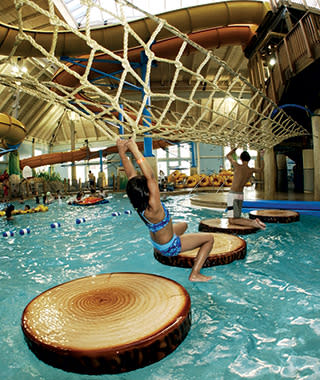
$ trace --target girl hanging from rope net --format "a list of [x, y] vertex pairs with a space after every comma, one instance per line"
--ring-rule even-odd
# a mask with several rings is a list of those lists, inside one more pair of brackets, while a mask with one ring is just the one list
[[[168, 211], [160, 199], [160, 194], [158, 185], [151, 167], [148, 162], [139, 150], [134, 138], [127, 140], [118, 139], [117, 144], [119, 152], [128, 181], [126, 190], [129, 198], [133, 206], [150, 231], [151, 242], [154, 248], [163, 255], [168, 256], [176, 256], [181, 252], [190, 250], [200, 247], [193, 267], [188, 280], [203, 282], [209, 281], [212, 277], [206, 276], [200, 273], [200, 271], [213, 246], [214, 240], [212, 234], [206, 233], [196, 233], [184, 234], [187, 228], [187, 223], [183, 222], [173, 224]], [[127, 150], [132, 153], [143, 174], [144, 175], [138, 175], [130, 159], [126, 155]]]

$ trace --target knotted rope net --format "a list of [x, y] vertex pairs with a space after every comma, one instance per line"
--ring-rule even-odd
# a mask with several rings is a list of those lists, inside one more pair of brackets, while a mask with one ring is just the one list
[[[14, 57], [28, 51], [29, 56], [41, 57], [45, 66], [54, 65], [58, 70], [52, 80], [43, 80], [41, 75], [24, 74], [19, 80], [14, 76], [1, 74], [0, 84], [12, 87], [43, 100], [60, 104], [94, 123], [105, 135], [106, 140], [114, 141], [119, 135], [119, 129], [124, 136], [147, 136], [158, 139], [201, 142], [219, 145], [245, 144], [254, 149], [270, 148], [288, 138], [308, 134], [308, 132], [240, 74], [234, 70], [210, 50], [200, 45], [163, 18], [150, 14], [125, 0], [113, 0], [118, 12], [111, 11], [110, 1], [103, 6], [92, 0], [83, 0], [82, 4], [86, 6], [86, 21], [83, 30], [71, 26], [58, 16], [53, 0], [48, 0], [46, 9], [40, 7], [38, 2], [30, 0], [14, 0], [17, 14], [17, 25], [9, 31], [14, 36], [9, 51], [1, 59], [0, 64], [6, 64]], [[42, 34], [25, 28], [23, 18], [25, 7], [31, 7], [34, 13], [47, 17], [52, 27], [52, 32]], [[90, 14], [98, 11], [117, 21], [116, 34], [111, 34], [113, 27], [106, 26], [104, 37], [97, 38], [97, 30], [90, 25]], [[128, 8], [140, 11], [149, 32], [147, 36], [140, 33], [135, 23], [127, 19]], [[156, 48], [156, 43], [163, 40], [166, 45], [170, 41], [177, 43], [169, 55], [164, 53], [165, 49]], [[197, 64], [195, 69], [188, 58], [189, 54], [197, 54]], [[169, 83], [161, 83], [161, 75], [165, 72], [171, 74]], [[188, 84], [188, 91], [180, 91], [181, 81]], [[72, 46], [62, 47], [64, 39]], [[68, 57], [60, 58], [69, 49]], [[113, 48], [113, 42], [118, 43], [117, 48]], [[80, 58], [79, 49], [84, 53]], [[211, 75], [207, 76], [209, 66]], [[5, 50], [3, 45], [0, 54]]]

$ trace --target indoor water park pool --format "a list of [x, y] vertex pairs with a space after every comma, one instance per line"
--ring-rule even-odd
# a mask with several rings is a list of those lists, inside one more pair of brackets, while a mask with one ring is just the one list
[[[124, 194], [115, 194], [109, 197], [109, 203], [87, 207], [79, 207], [56, 202], [49, 205], [48, 211], [16, 216], [10, 221], [0, 218], [1, 245], [0, 262], [1, 307], [0, 312], [1, 333], [0, 340], [0, 371], [2, 379], [11, 380], [74, 380], [78, 379], [151, 380], [308, 379], [320, 379], [320, 218], [302, 215], [299, 222], [284, 224], [268, 224], [266, 230], [243, 236], [247, 243], [247, 254], [245, 258], [228, 264], [203, 269], [204, 274], [214, 276], [209, 283], [193, 283], [188, 281], [189, 269], [163, 265], [154, 258], [147, 228], [135, 212], [125, 212], [133, 209]], [[39, 294], [57, 285], [82, 277], [114, 272], [135, 272], [150, 273], [166, 277], [180, 283], [189, 293], [191, 300], [192, 325], [187, 337], [173, 352], [160, 361], [140, 369], [119, 374], [82, 375], [55, 368], [40, 361], [28, 347], [21, 328], [21, 316], [26, 305]], [[189, 225], [187, 232], [197, 232], [200, 220], [210, 218], [221, 218], [222, 212], [192, 207], [185, 195], [166, 198], [165, 203], [175, 221], [187, 221]], [[4, 232], [12, 231], [12, 236], [2, 236]], [[21, 208], [25, 206], [14, 202], [15, 208]], [[29, 201], [30, 207], [36, 207], [34, 201]]]

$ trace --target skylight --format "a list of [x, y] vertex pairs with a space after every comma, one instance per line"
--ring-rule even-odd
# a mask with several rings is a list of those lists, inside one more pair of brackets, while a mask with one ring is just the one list
[[[130, 2], [139, 8], [153, 14], [157, 14], [178, 9], [215, 2], [211, 0], [137, 0], [133, 0]], [[74, 27], [76, 26], [80, 28], [86, 25], [86, 18], [87, 6], [82, 4], [82, 0], [53, 0], [60, 11], [64, 8], [69, 12], [69, 15], [64, 15], [66, 21], [70, 26]], [[100, 5], [102, 8], [106, 7], [106, 2], [109, 11], [116, 15], [119, 15], [119, 6], [115, 1], [107, 0], [91, 0], [98, 6], [91, 9], [90, 16], [90, 24], [94, 26], [118, 23], [118, 19], [107, 13], [102, 11], [99, 7]], [[127, 8], [128, 12], [127, 16], [128, 20], [132, 20], [143, 17], [145, 16], [136, 10]], [[60, 6], [59, 8], [58, 3], [64, 3]]]
[[[169, 11], [200, 5], [217, 2], [221, 2], [221, 0], [130, 0], [131, 3], [139, 8], [152, 14], [158, 14]], [[70, 26], [78, 28], [84, 27], [86, 23], [86, 13], [88, 8], [83, 0], [53, 0], [55, 4], [64, 17], [66, 21]], [[106, 12], [101, 11], [107, 6], [108, 11], [116, 15], [119, 15], [120, 11], [119, 5], [113, 0], [91, 0], [93, 4], [96, 4], [96, 7], [92, 7], [90, 13], [90, 25], [94, 26], [114, 24], [120, 22], [117, 18]], [[300, 4], [306, 7], [319, 9], [320, 0], [294, 0], [290, 3]], [[128, 20], [132, 20], [143, 17], [145, 16], [136, 10], [128, 7], [126, 16]], [[285, 1], [282, 0], [275, 0], [272, 2], [275, 6], [280, 5]]]

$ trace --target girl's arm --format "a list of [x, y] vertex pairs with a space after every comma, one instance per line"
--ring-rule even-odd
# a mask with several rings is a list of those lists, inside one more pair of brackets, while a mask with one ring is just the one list
[[129, 157], [127, 157], [126, 152], [128, 149], [128, 142], [129, 141], [125, 140], [118, 139], [117, 142], [118, 151], [123, 164], [124, 169], [126, 174], [128, 178], [129, 179], [137, 175], [136, 171]]
[[128, 148], [132, 153], [137, 163], [141, 169], [143, 174], [147, 179], [147, 180], [152, 179], [156, 180], [155, 179], [154, 174], [149, 164], [143, 155], [140, 151], [136, 143], [133, 139], [129, 139], [128, 142]]
[[149, 203], [154, 205], [160, 204], [160, 196], [159, 187], [154, 175], [153, 171], [151, 167], [148, 162], [140, 151], [136, 143], [132, 138], [128, 142], [128, 148], [132, 153], [137, 163], [141, 169], [144, 176], [146, 177], [150, 195], [149, 198]]

